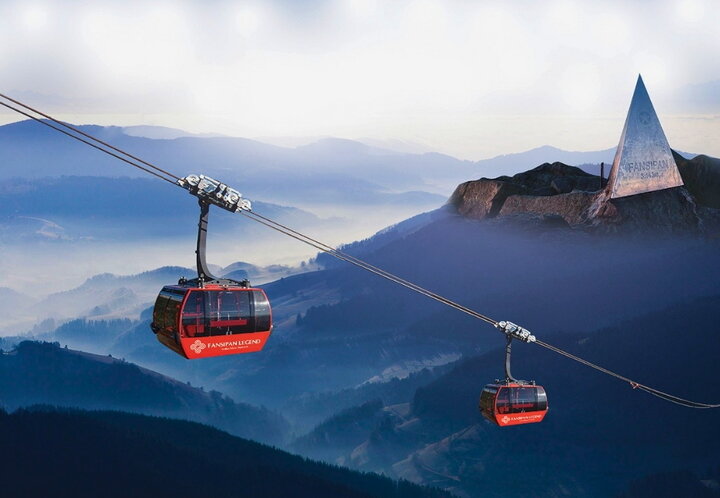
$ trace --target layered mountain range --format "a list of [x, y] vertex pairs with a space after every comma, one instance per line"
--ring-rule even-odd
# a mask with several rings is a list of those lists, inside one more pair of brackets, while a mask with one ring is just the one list
[[[8, 289], [1, 291], [9, 303], [30, 303], [39, 309], [71, 310], [63, 317], [81, 319], [38, 327], [36, 337], [102, 354], [92, 356], [49, 344], [19, 343], [19, 337], [2, 342], [9, 378], [2, 391], [11, 407], [42, 403], [128, 410], [201, 421], [256, 439], [230, 422], [264, 427], [291, 450], [326, 461], [442, 487], [462, 496], [545, 496], [574, 495], [603, 496], [627, 490], [631, 480], [647, 487], [654, 477], [688, 468], [697, 475], [717, 458], [717, 416], [712, 412], [697, 413], [674, 407], [534, 346], [517, 347], [514, 362], [516, 375], [541, 382], [549, 391], [551, 411], [542, 425], [501, 430], [480, 419], [476, 405], [481, 386], [502, 375], [502, 338], [492, 327], [321, 254], [304, 268], [262, 267], [237, 262], [222, 271], [240, 277], [262, 274], [275, 280], [264, 286], [273, 303], [276, 328], [263, 353], [188, 362], [159, 345], [149, 329], [151, 299], [161, 286], [189, 273], [185, 267], [168, 267], [132, 277], [99, 276], [66, 293], [52, 294], [42, 300]], [[447, 206], [414, 217], [343, 248], [347, 252], [492, 317], [516, 321], [549, 342], [641, 381], [685, 397], [713, 403], [720, 395], [712, 383], [718, 347], [710, 332], [717, 321], [719, 268], [717, 238], [712, 237], [717, 205], [716, 160], [700, 156], [688, 161], [676, 156], [687, 187], [621, 202], [600, 199], [600, 179], [580, 169], [553, 162], [513, 176], [460, 185]], [[359, 153], [356, 144], [328, 142], [302, 150], [312, 158], [331, 150]], [[213, 145], [236, 152], [247, 145], [257, 159], [276, 150], [221, 140]], [[21, 210], [30, 209], [32, 193], [8, 193]], [[178, 147], [175, 140], [151, 145], [159, 150]], [[601, 206], [605, 217], [586, 216], [593, 206]], [[171, 231], [173, 213], [157, 217]], [[524, 469], [521, 476], [508, 480], [508, 468]], [[307, 216], [278, 207], [277, 216]], [[188, 382], [225, 393], [221, 395], [187, 386]], [[116, 405], [107, 393], [122, 393]], [[119, 218], [108, 207], [105, 220]], [[171, 198], [154, 208], [176, 204]], [[219, 217], [219, 227], [231, 226]]]
[[[545, 421], [537, 426], [498, 429], [482, 419], [476, 405], [482, 385], [502, 374], [502, 354], [500, 350], [458, 361], [451, 370], [417, 390], [407, 403], [371, 401], [333, 416], [294, 443], [293, 448], [312, 456], [363, 470], [373, 470], [451, 490], [462, 496], [548, 496], [571, 495], [606, 496], [616, 494], [631, 480], [656, 472], [692, 468], [703, 471], [719, 458], [717, 443], [720, 438], [717, 412], [683, 408], [633, 390], [630, 385], [605, 376], [534, 346], [517, 347], [514, 355], [515, 375], [539, 381], [549, 392], [550, 411]], [[672, 307], [587, 334], [543, 336], [543, 340], [646, 383], [688, 398], [712, 402], [720, 399], [720, 389], [711, 382], [693, 382], [714, 372], [720, 341], [704, 332], [719, 318], [720, 295]], [[505, 468], [523, 468], [522, 474], [508, 481]]]

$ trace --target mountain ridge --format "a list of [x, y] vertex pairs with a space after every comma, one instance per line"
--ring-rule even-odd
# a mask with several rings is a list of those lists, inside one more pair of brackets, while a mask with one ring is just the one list
[[[366, 441], [339, 454], [333, 442], [317, 436], [328, 433], [330, 418], [310, 433], [315, 436], [299, 441], [307, 453], [342, 461], [357, 469], [379, 471], [416, 482], [439, 486], [461, 496], [557, 496], [561, 494], [603, 496], [615, 494], [635, 478], [663, 470], [691, 468], [703, 470], [718, 458], [718, 414], [708, 410], [691, 410], [670, 404], [532, 345], [513, 348], [514, 374], [536, 380], [547, 388], [550, 410], [543, 424], [508, 429], [498, 428], [483, 419], [477, 410], [477, 399], [484, 384], [501, 375], [504, 350], [500, 348], [456, 362], [449, 371], [417, 389], [403, 417], [386, 417], [365, 429]], [[720, 389], [691, 381], [714, 371], [715, 353], [720, 346], [717, 337], [709, 337], [702, 330], [718, 319], [720, 296], [716, 295], [666, 308], [589, 333], [545, 336], [543, 340], [641, 382], [690, 399], [712, 403], [720, 399]], [[367, 423], [367, 415], [360, 411], [351, 418], [333, 426], [353, 429]], [[527, 464], [527, 473], [509, 483], [503, 470], [507, 466]], [[652, 455], [647, 454], [647, 446], [655, 448]]]
[[25, 341], [0, 355], [2, 406], [11, 410], [36, 404], [43, 404], [92, 409], [111, 409], [193, 420], [211, 424], [235, 434], [277, 444], [283, 443], [289, 432], [289, 423], [279, 414], [247, 404], [237, 403], [216, 391], [207, 392], [159, 373], [108, 355], [99, 355], [60, 347], [58, 343], [45, 343]]
[[[13, 496], [70, 496], [93, 495], [113, 497], [235, 496], [239, 491], [250, 496], [283, 497], [334, 497], [371, 498], [451, 497], [449, 493], [375, 475], [359, 473], [304, 459], [264, 445], [241, 439], [196, 423], [115, 412], [89, 412], [38, 407], [33, 409], [0, 414], [0, 440], [7, 451], [3, 452], [0, 474], [4, 479], [3, 491]], [[37, 476], [38, 468], [42, 469], [43, 479]]]

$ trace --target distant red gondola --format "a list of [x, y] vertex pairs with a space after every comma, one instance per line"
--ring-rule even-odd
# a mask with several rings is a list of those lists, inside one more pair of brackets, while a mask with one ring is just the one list
[[510, 382], [485, 385], [481, 395], [479, 405], [480, 411], [485, 418], [499, 426], [506, 426], [542, 422], [548, 410], [547, 396], [543, 386]]
[[513, 338], [528, 342], [534, 342], [535, 338], [529, 331], [511, 322], [503, 321], [497, 323], [497, 327], [506, 334], [505, 365], [505, 377], [504, 381], [498, 380], [485, 386], [480, 397], [479, 408], [484, 418], [501, 427], [541, 422], [547, 413], [548, 409], [547, 395], [543, 387], [538, 385], [533, 381], [516, 380], [511, 374], [511, 356], [512, 342]]
[[270, 304], [263, 289], [207, 284], [201, 288], [190, 284], [165, 286], [159, 294], [154, 307], [151, 328], [160, 342], [177, 353], [189, 359], [255, 352], [262, 350], [272, 330], [272, 318]]

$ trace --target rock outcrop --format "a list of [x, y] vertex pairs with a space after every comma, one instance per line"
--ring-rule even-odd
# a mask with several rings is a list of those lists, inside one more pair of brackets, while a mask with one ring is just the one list
[[464, 216], [477, 219], [489, 218], [497, 216], [509, 196], [525, 193], [526, 189], [523, 185], [501, 180], [480, 179], [482, 180], [466, 182], [457, 187], [449, 202], [457, 207], [458, 212]]
[[684, 186], [665, 189], [621, 198], [611, 199], [608, 191], [603, 191], [595, 195], [592, 203], [585, 213], [583, 219], [583, 226], [608, 232], [623, 231], [646, 232], [675, 232], [698, 231], [703, 225], [695, 202], [692, 196]]
[[530, 213], [545, 216], [559, 216], [570, 226], [581, 224], [584, 221], [588, 207], [596, 197], [596, 193], [577, 191], [568, 193], [549, 196], [543, 196], [521, 195], [509, 197], [500, 210], [500, 216], [515, 215]]
[[517, 213], [523, 211], [523, 205], [527, 203], [533, 204], [532, 211], [536, 213], [562, 215], [550, 206], [559, 204], [554, 201], [546, 202], [549, 198], [579, 190], [598, 190], [600, 186], [600, 178], [587, 173], [578, 168], [556, 162], [552, 164], [546, 163], [526, 172], [517, 174], [512, 177], [503, 176], [496, 179], [483, 179], [463, 183], [458, 186], [448, 202], [457, 208], [458, 213], [470, 218], [481, 219]]
[[714, 158], [704, 155], [698, 155], [691, 160], [687, 160], [675, 153], [674, 157], [682, 178], [686, 187], [692, 194], [697, 204], [704, 207], [720, 209], [720, 159]]
[[606, 188], [601, 188], [600, 177], [586, 173], [578, 168], [559, 163], [547, 163], [512, 177], [484, 178], [459, 185], [448, 202], [464, 217], [476, 219], [502, 218], [515, 219], [521, 218], [543, 220], [560, 219], [573, 228], [604, 231], [660, 231], [664, 232], [697, 231], [709, 224], [716, 225], [720, 219], [720, 160], [699, 155], [691, 161], [674, 154], [677, 164], [686, 185], [612, 200]]

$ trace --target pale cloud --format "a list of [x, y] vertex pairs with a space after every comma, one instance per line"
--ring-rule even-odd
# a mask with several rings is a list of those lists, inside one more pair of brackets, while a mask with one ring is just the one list
[[679, 20], [690, 23], [696, 23], [701, 20], [705, 12], [705, 2], [701, 0], [677, 0], [675, 6], [676, 12]]
[[46, 5], [29, 3], [23, 7], [22, 15], [22, 24], [25, 29], [29, 31], [40, 31], [46, 28], [48, 23], [49, 13]]
[[[4, 75], [2, 92], [42, 96], [51, 111], [66, 119], [121, 125], [154, 124], [241, 136], [334, 136], [421, 141], [456, 156], [474, 159], [548, 143], [575, 149], [606, 147], [618, 139], [601, 124], [609, 114], [623, 119], [637, 74], [641, 72], [659, 113], [698, 114], [704, 110], [680, 105], [689, 99], [678, 97], [694, 86], [720, 80], [720, 37], [714, 23], [720, 13], [720, 2], [697, 0], [671, 0], [639, 3], [556, 0], [551, 2], [504, 2], [449, 0], [340, 0], [212, 2], [189, 1], [83, 1], [62, 3], [9, 0], [0, 3], [0, 64]], [[517, 132], [521, 117], [540, 127]], [[561, 115], [574, 125], [576, 140], [568, 133]], [[16, 118], [2, 113], [5, 122]]]

